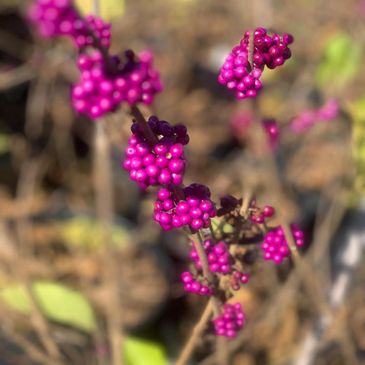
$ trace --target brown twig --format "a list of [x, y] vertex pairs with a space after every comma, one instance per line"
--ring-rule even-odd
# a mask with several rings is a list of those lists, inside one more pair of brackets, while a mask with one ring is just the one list
[[213, 312], [214, 298], [210, 298], [199, 320], [194, 327], [190, 336], [189, 337], [187, 342], [183, 348], [175, 364], [176, 365], [186, 365], [192, 355], [195, 348], [197, 344], [201, 339], [201, 337]]
[[148, 124], [147, 124], [146, 120], [143, 115], [139, 108], [135, 105], [131, 107], [131, 114], [135, 119], [135, 120], [139, 125], [141, 129], [143, 134], [151, 146], [152, 146], [158, 143], [158, 140], [156, 136], [152, 131]]
[[121, 325], [118, 284], [118, 276], [116, 272], [111, 237], [111, 228], [113, 220], [113, 197], [112, 168], [109, 156], [110, 149], [107, 137], [103, 127], [103, 120], [99, 120], [96, 125], [94, 146], [95, 150], [94, 163], [94, 182], [96, 197], [96, 206], [102, 229], [102, 236], [105, 244], [104, 251], [106, 264], [105, 273], [105, 281], [109, 287], [110, 300], [108, 302], [106, 308], [106, 318], [108, 335], [111, 349], [112, 349], [112, 365], [120, 365], [122, 362], [122, 357], [121, 350], [122, 342]]

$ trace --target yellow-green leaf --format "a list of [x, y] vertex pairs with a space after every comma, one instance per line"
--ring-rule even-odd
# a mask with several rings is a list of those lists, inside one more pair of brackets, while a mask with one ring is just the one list
[[[120, 17], [124, 15], [125, 7], [125, 0], [99, 0], [100, 16], [105, 20], [110, 20], [113, 18]], [[94, 0], [76, 0], [76, 5], [84, 15], [94, 14]]]
[[[96, 326], [95, 317], [92, 307], [86, 298], [80, 293], [61, 284], [54, 282], [41, 281], [33, 283], [32, 288], [35, 297], [44, 315], [49, 319], [62, 324], [69, 325], [88, 332], [94, 331]], [[9, 307], [13, 309], [29, 315], [31, 312], [31, 308], [25, 288], [20, 285], [12, 285], [0, 289], [0, 297]]]
[[122, 351], [125, 361], [126, 365], [144, 365], [148, 364], [159, 365], [164, 365], [168, 364], [166, 355], [165, 350], [162, 345], [158, 342], [150, 341], [140, 338], [134, 337], [126, 337], [122, 345]]
[[[102, 247], [103, 243], [103, 232], [98, 221], [92, 218], [85, 216], [77, 216], [58, 225], [60, 237], [67, 244], [74, 246], [84, 247], [90, 249], [96, 249]], [[123, 247], [128, 243], [129, 237], [128, 231], [124, 226], [114, 225], [111, 229], [111, 238], [112, 242], [115, 247]]]
[[361, 44], [344, 33], [339, 33], [329, 40], [327, 42], [325, 46], [323, 59], [317, 70], [316, 79], [319, 86], [324, 86], [329, 87], [328, 84], [339, 87], [352, 80], [355, 75], [359, 72], [361, 66], [363, 49]]

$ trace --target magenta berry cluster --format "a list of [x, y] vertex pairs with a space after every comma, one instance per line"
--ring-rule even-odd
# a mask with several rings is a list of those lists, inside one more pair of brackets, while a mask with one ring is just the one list
[[305, 111], [301, 113], [297, 116], [291, 120], [289, 126], [292, 132], [297, 133], [301, 133], [305, 131], [310, 128], [318, 122], [325, 122], [330, 121], [334, 119], [339, 115], [340, 109], [339, 105], [337, 101], [331, 98], [328, 102], [318, 109]]
[[234, 338], [239, 330], [243, 328], [246, 320], [242, 307], [240, 303], [232, 304], [227, 303], [223, 307], [223, 313], [219, 316], [213, 320], [215, 331], [215, 335], [222, 336], [230, 338]]
[[[132, 135], [125, 150], [125, 159], [123, 166], [129, 173], [131, 179], [144, 189], [153, 186], [160, 186], [154, 208], [154, 219], [165, 230], [186, 226], [193, 233], [205, 228], [210, 228], [210, 221], [214, 216], [229, 214], [229, 223], [236, 219], [246, 221], [239, 213], [243, 200], [228, 196], [221, 197], [221, 207], [217, 212], [208, 187], [195, 183], [184, 187], [183, 182], [186, 164], [183, 147], [189, 142], [186, 126], [182, 125], [173, 125], [154, 116], [145, 121], [137, 107], [138, 103], [151, 104], [156, 94], [162, 90], [159, 73], [153, 68], [153, 55], [146, 50], [137, 56], [129, 49], [121, 55], [111, 55], [109, 51], [111, 40], [111, 25], [96, 16], [82, 17], [71, 0], [34, 0], [28, 14], [30, 19], [37, 25], [41, 35], [50, 37], [66, 35], [72, 39], [79, 51], [77, 63], [80, 73], [79, 81], [71, 90], [72, 103], [75, 110], [88, 116], [92, 119], [97, 119], [107, 113], [115, 111], [124, 102], [132, 107], [131, 111], [136, 119], [131, 127]], [[246, 32], [239, 44], [232, 49], [220, 71], [217, 81], [234, 91], [237, 99], [254, 98], [262, 87], [260, 78], [265, 67], [272, 69], [282, 65], [292, 54], [288, 47], [294, 40], [288, 33], [281, 36], [274, 34], [270, 36], [265, 28], [257, 28], [252, 35], [252, 44], [250, 44], [250, 32]], [[242, 266], [237, 260], [241, 253], [233, 257], [229, 251], [228, 241], [207, 239], [202, 243], [209, 267], [203, 270], [202, 261], [194, 244], [189, 254], [195, 265], [194, 273], [186, 271], [181, 276], [185, 291], [204, 296], [216, 295], [221, 301], [227, 287], [221, 287], [217, 276], [223, 277], [232, 290], [237, 290], [251, 278], [249, 273], [240, 271]], [[216, 335], [233, 338], [245, 323], [245, 315], [240, 304], [226, 304], [222, 308], [222, 313], [213, 320]], [[282, 227], [277, 227], [266, 234], [261, 245], [265, 259], [280, 263], [290, 254]], [[275, 214], [274, 208], [268, 205], [259, 208], [254, 200], [249, 207], [249, 220], [255, 224], [260, 224]], [[275, 121], [262, 121], [273, 149], [278, 144], [279, 130]], [[317, 111], [316, 116], [322, 120], [331, 120], [337, 113], [336, 105], [331, 103]], [[232, 123], [235, 133], [242, 132], [252, 122], [252, 118], [241, 118]], [[304, 246], [303, 232], [292, 224], [291, 228], [297, 247]], [[217, 275], [204, 276], [206, 269]]]
[[171, 126], [167, 121], [160, 121], [157, 117], [153, 116], [148, 119], [148, 124], [158, 141], [155, 145], [151, 146], [144, 136], [138, 124], [134, 123], [132, 126], [132, 137], [129, 138], [125, 153], [126, 157], [123, 164], [124, 168], [129, 171], [131, 179], [137, 182], [142, 189], [145, 189], [152, 185], [180, 185], [183, 181], [186, 162], [184, 155], [184, 144], [187, 144], [189, 140], [186, 127], [182, 125]]
[[103, 21], [102, 19], [91, 15], [83, 19], [73, 5], [72, 0], [38, 0], [33, 3], [28, 12], [28, 16], [33, 22], [37, 24], [39, 33], [44, 37], [67, 36], [71, 37], [78, 48], [83, 48], [89, 46], [96, 46], [95, 42], [100, 42], [100, 45], [106, 48], [110, 48], [111, 28], [111, 24]]
[[[203, 244], [207, 257], [210, 271], [216, 273], [229, 274], [232, 270], [232, 262], [233, 260], [229, 253], [227, 244], [223, 241], [217, 242], [215, 245], [212, 240], [205, 240]], [[194, 261], [196, 268], [201, 269], [202, 265], [197, 251], [193, 246], [189, 254], [190, 258]]]
[[[270, 260], [277, 264], [281, 264], [285, 258], [290, 257], [290, 251], [287, 240], [285, 236], [283, 228], [280, 226], [270, 231], [265, 235], [263, 243], [262, 242], [261, 247], [264, 253], [264, 260]], [[300, 248], [304, 246], [304, 235], [303, 231], [299, 229], [296, 225], [291, 225], [291, 229], [295, 242], [296, 246]]]
[[[147, 104], [152, 103], [155, 94], [162, 90], [162, 85], [157, 71], [153, 68], [152, 64], [153, 58], [151, 53], [146, 51], [140, 54], [138, 59], [131, 50], [125, 51], [125, 63], [117, 56], [110, 58], [110, 64], [106, 64], [105, 59], [100, 51], [94, 51], [89, 54], [85, 52], [79, 56], [77, 61], [81, 74], [79, 82], [72, 88], [72, 100], [74, 108], [79, 112], [86, 114], [92, 119], [96, 119], [109, 112], [115, 111], [118, 106], [123, 102], [133, 105], [139, 102]], [[110, 71], [110, 65], [115, 69]]]
[[188, 272], [183, 272], [181, 275], [181, 279], [184, 285], [184, 290], [189, 293], [206, 296], [212, 295], [213, 293], [212, 289], [208, 286], [203, 284], [195, 278], [194, 277], [192, 273]]
[[264, 223], [267, 219], [272, 217], [275, 213], [275, 208], [269, 205], [265, 205], [262, 209], [256, 205], [256, 201], [255, 199], [251, 201], [250, 206], [250, 213], [249, 218], [251, 222], [256, 224], [260, 224]]
[[162, 188], [158, 191], [154, 211], [154, 220], [161, 225], [164, 230], [169, 230], [173, 228], [178, 228], [184, 226], [189, 226], [191, 230], [195, 232], [202, 228], [208, 228], [210, 224], [210, 219], [216, 216], [216, 211], [214, 203], [210, 199], [210, 190], [204, 185], [194, 183], [182, 189], [183, 198], [178, 196], [175, 190], [170, 188]]
[[65, 35], [71, 36], [76, 40], [77, 36], [83, 34], [86, 26], [73, 6], [71, 0], [38, 0], [33, 2], [28, 12], [28, 18], [37, 24], [39, 32], [43, 37], [51, 37]]
[[249, 282], [250, 276], [248, 273], [243, 273], [239, 271], [234, 271], [230, 279], [230, 284], [233, 290], [239, 290], [242, 284], [246, 284]]
[[224, 85], [229, 89], [235, 91], [235, 95], [237, 99], [255, 98], [258, 91], [262, 89], [262, 84], [260, 78], [263, 70], [256, 68], [249, 72], [248, 61], [248, 54], [247, 50], [243, 50], [240, 46], [236, 46], [226, 58], [218, 77], [218, 82], [223, 85]]
[[263, 87], [260, 79], [262, 72], [265, 66], [271, 69], [273, 69], [284, 64], [285, 61], [291, 57], [291, 52], [287, 45], [292, 43], [294, 39], [290, 34], [286, 34], [279, 36], [278, 34], [268, 35], [267, 30], [262, 27], [255, 29], [253, 39], [252, 60], [249, 59], [250, 47], [250, 32], [246, 32], [240, 42], [240, 44], [235, 46], [227, 57], [220, 71], [218, 78], [219, 83], [234, 91], [237, 99], [243, 99], [256, 97], [257, 93]]

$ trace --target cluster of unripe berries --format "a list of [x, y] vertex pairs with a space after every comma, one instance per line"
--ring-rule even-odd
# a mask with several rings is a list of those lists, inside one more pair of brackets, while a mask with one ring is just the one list
[[106, 48], [109, 48], [111, 35], [110, 29], [111, 25], [105, 22], [100, 18], [93, 16], [82, 18], [73, 5], [71, 0], [36, 0], [31, 6], [28, 13], [28, 17], [37, 24], [39, 33], [44, 37], [65, 36], [71, 37], [78, 48], [82, 48], [88, 46], [96, 46], [95, 42], [100, 42], [99, 44]]
[[241, 304], [237, 303], [235, 304], [228, 304], [228, 303], [223, 306], [223, 313], [219, 316], [213, 320], [214, 327], [216, 335], [230, 338], [234, 338], [239, 330], [244, 326], [245, 322], [245, 315], [242, 309]]
[[156, 117], [152, 115], [147, 122], [152, 131], [157, 139], [157, 143], [151, 146], [144, 136], [139, 125], [135, 122], [132, 126], [132, 135], [129, 139], [125, 152], [126, 157], [123, 164], [124, 168], [129, 171], [131, 179], [137, 182], [139, 186], [143, 189], [156, 185], [180, 185], [183, 179], [186, 162], [184, 155], [184, 145], [188, 143], [189, 139], [186, 127], [182, 125], [171, 126], [167, 121], [161, 121]]
[[[220, 70], [218, 78], [219, 83], [235, 91], [235, 95], [237, 99], [251, 98], [256, 97], [257, 93], [262, 87], [260, 79], [262, 72], [265, 66], [271, 69], [273, 69], [284, 64], [285, 61], [291, 57], [291, 51], [287, 46], [293, 42], [293, 37], [287, 33], [282, 36], [275, 34], [269, 36], [265, 28], [258, 28], [254, 31], [253, 40], [253, 45], [250, 45], [250, 32], [246, 32], [240, 42], [240, 44], [235, 46], [226, 58], [224, 63]], [[248, 58], [252, 51], [252, 60]]]
[[[261, 247], [264, 253], [264, 259], [273, 261], [276, 264], [281, 264], [285, 258], [290, 257], [290, 251], [286, 237], [283, 228], [280, 226], [270, 231], [265, 235], [263, 243], [262, 242]], [[299, 229], [296, 225], [291, 225], [291, 230], [296, 246], [300, 248], [304, 246], [304, 235], [303, 231]]]
[[[212, 240], [205, 240], [203, 244], [207, 257], [210, 271], [216, 273], [229, 274], [232, 270], [232, 258], [229, 253], [227, 245], [224, 241], [221, 241], [215, 244], [214, 244]], [[195, 265], [197, 269], [201, 269], [202, 265], [197, 250], [194, 248], [192, 248], [189, 254], [190, 258], [193, 260]]]
[[249, 218], [252, 223], [260, 224], [264, 223], [266, 219], [270, 218], [275, 214], [275, 210], [272, 206], [268, 205], [266, 205], [262, 208], [258, 207], [256, 204], [256, 200], [253, 200], [250, 204], [250, 213]]
[[81, 74], [79, 82], [72, 89], [72, 102], [74, 107], [78, 112], [86, 114], [92, 119], [96, 119], [109, 112], [115, 111], [118, 106], [123, 102], [133, 105], [139, 102], [147, 104], [151, 104], [156, 93], [162, 90], [162, 86], [158, 72], [152, 67], [153, 57], [149, 51], [141, 52], [138, 59], [131, 50], [125, 51], [125, 59], [116, 56], [110, 57], [107, 63], [105, 57], [100, 51], [96, 51], [79, 55], [77, 62]]
[[314, 110], [305, 111], [299, 114], [299, 115], [292, 119], [289, 125], [290, 129], [295, 133], [301, 133], [308, 129], [314, 125], [318, 122], [323, 122], [330, 121], [336, 118], [340, 111], [339, 105], [337, 101], [333, 99], [331, 99], [324, 105], [318, 109]]
[[181, 279], [184, 285], [184, 290], [189, 293], [197, 294], [198, 295], [209, 296], [213, 294], [213, 293], [212, 289], [208, 286], [203, 284], [195, 278], [194, 277], [192, 273], [188, 272], [183, 272], [181, 275]]
[[170, 187], [160, 189], [157, 194], [157, 201], [155, 202], [154, 215], [154, 220], [161, 225], [164, 230], [169, 230], [173, 228], [178, 228], [184, 226], [188, 226], [194, 232], [202, 228], [208, 228], [210, 224], [210, 219], [216, 216], [216, 210], [214, 204], [210, 199], [210, 191], [206, 186], [194, 183], [181, 190], [182, 197], [177, 195], [179, 195], [176, 190]]

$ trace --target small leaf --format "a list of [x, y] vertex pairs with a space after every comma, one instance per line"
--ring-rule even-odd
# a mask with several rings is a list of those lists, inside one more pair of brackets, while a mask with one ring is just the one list
[[127, 337], [123, 342], [122, 346], [122, 350], [125, 360], [126, 365], [144, 365], [148, 364], [159, 365], [165, 365], [168, 363], [165, 351], [163, 347], [160, 343], [146, 340], [141, 338], [133, 337]]
[[353, 195], [353, 200], [358, 202], [358, 196], [365, 196], [365, 96], [348, 104], [347, 108], [352, 117], [353, 121], [353, 126], [352, 130], [353, 134], [352, 142], [353, 150], [353, 157], [355, 165], [355, 169], [356, 173], [354, 183]]
[[0, 154], [2, 154], [8, 152], [10, 148], [10, 141], [8, 136], [3, 134], [0, 134]]
[[344, 33], [340, 33], [329, 40], [325, 46], [323, 60], [317, 69], [316, 78], [318, 84], [322, 87], [329, 84], [338, 86], [342, 86], [353, 78], [359, 71], [361, 66], [363, 49], [361, 44], [354, 40]]
[[[86, 331], [91, 332], [95, 330], [95, 318], [93, 310], [87, 299], [80, 293], [55, 282], [35, 282], [33, 285], [34, 295], [43, 313], [48, 319]], [[28, 315], [31, 313], [31, 307], [27, 295], [23, 286], [19, 285], [14, 285], [0, 289], [0, 298], [11, 308]]]
[[21, 312], [25, 314], [30, 314], [31, 308], [30, 310], [30, 305], [23, 287], [19, 285], [13, 285], [15, 286], [6, 287], [0, 290], [0, 296], [3, 301], [11, 308]]
[[[100, 16], [105, 20], [110, 20], [114, 18], [123, 16], [125, 11], [125, 0], [99, 0]], [[76, 5], [81, 12], [85, 15], [93, 14], [94, 12], [93, 4], [94, 0], [76, 0]]]
[[[75, 216], [75, 217], [63, 223], [58, 225], [60, 237], [67, 244], [74, 246], [84, 247], [93, 250], [102, 247], [103, 239], [103, 234], [99, 223], [94, 219], [84, 216]], [[129, 239], [128, 229], [121, 225], [114, 225], [111, 229], [111, 239], [115, 247], [123, 247], [128, 243]]]
[[50, 319], [63, 324], [71, 325], [89, 332], [95, 331], [95, 317], [91, 306], [87, 299], [80, 293], [54, 282], [38, 282], [34, 284], [34, 292], [41, 308], [45, 315]]

